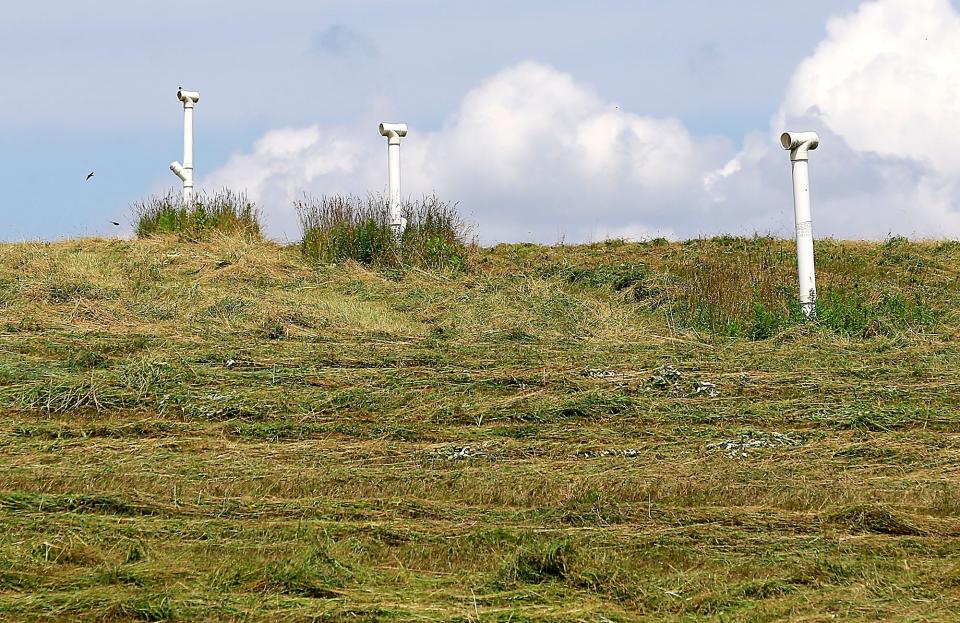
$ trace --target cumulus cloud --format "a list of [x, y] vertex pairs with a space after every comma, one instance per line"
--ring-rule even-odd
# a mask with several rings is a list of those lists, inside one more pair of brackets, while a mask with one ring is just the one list
[[362, 192], [365, 184], [373, 181], [372, 153], [368, 145], [358, 137], [363, 136], [347, 128], [322, 128], [318, 126], [272, 130], [255, 142], [251, 152], [232, 155], [223, 166], [202, 180], [202, 186], [209, 189], [228, 188], [242, 191], [262, 206], [268, 231], [275, 236], [289, 238], [297, 234], [297, 220], [292, 205], [293, 200], [308, 192], [333, 194]]
[[[739, 154], [721, 137], [692, 135], [677, 119], [644, 116], [625, 111], [565, 73], [540, 63], [526, 62], [498, 72], [463, 97], [459, 107], [436, 132], [423, 132], [414, 127], [402, 147], [405, 194], [433, 193], [460, 202], [485, 243], [501, 240], [580, 241], [608, 237], [696, 236], [723, 232], [791, 234], [792, 208], [789, 161], [776, 139], [782, 129], [819, 131], [823, 140], [811, 163], [815, 231], [819, 235], [874, 239], [894, 234], [934, 237], [960, 234], [960, 144], [957, 138], [960, 98], [960, 17], [948, 0], [872, 0], [853, 13], [830, 20], [826, 39], [797, 68], [779, 110], [772, 114], [770, 129], [745, 136]], [[235, 155], [204, 183], [244, 188], [267, 208], [270, 232], [291, 237], [297, 233], [290, 201], [304, 192], [321, 193], [379, 191], [385, 186], [385, 146], [370, 122], [355, 127], [315, 126], [269, 132], [248, 153]]]
[[[717, 160], [730, 155], [730, 148], [722, 138], [693, 138], [678, 120], [647, 117], [625, 112], [562, 72], [542, 64], [526, 62], [498, 73], [465, 96], [458, 111], [437, 131], [417, 134], [415, 127], [402, 146], [404, 192], [410, 195], [436, 192], [444, 198], [461, 202], [486, 241], [524, 239], [554, 241], [558, 239], [581, 240], [614, 232], [673, 233], [676, 205], [692, 206], [701, 191], [702, 180]], [[287, 204], [302, 192], [325, 193], [382, 190], [385, 174], [385, 147], [369, 128], [309, 127], [272, 131], [256, 142], [251, 153], [234, 155], [226, 165], [204, 180], [204, 185], [242, 188], [268, 208], [272, 233], [291, 236], [294, 222]]]
[[[842, 135], [836, 133], [814, 115], [789, 119], [789, 126], [817, 131], [821, 137], [821, 148], [811, 155], [810, 170], [815, 235], [859, 239], [879, 239], [892, 235], [936, 238], [960, 232], [960, 213], [956, 212], [953, 202], [954, 181], [932, 173], [923, 163], [914, 160], [858, 151], [849, 146]], [[744, 150], [726, 166], [729, 175], [716, 174], [708, 187], [714, 216], [737, 225], [734, 231], [741, 233], [759, 232], [790, 236], [793, 229], [792, 194], [789, 159], [786, 153], [774, 144], [772, 133], [756, 132], [747, 137]]]
[[[750, 198], [773, 199], [778, 187], [770, 184], [785, 158], [775, 145], [774, 136], [782, 129], [819, 131], [823, 140], [811, 163], [816, 232], [841, 237], [879, 238], [892, 233], [934, 238], [960, 234], [960, 211], [955, 198], [960, 187], [960, 140], [956, 139], [960, 115], [960, 67], [954, 60], [960, 56], [960, 17], [948, 0], [877, 0], [862, 4], [854, 13], [829, 20], [827, 37], [794, 73], [780, 110], [774, 115], [770, 135], [749, 137], [743, 151], [728, 166], [729, 175], [715, 174], [711, 186], [715, 198], [740, 201], [748, 212], [760, 213], [763, 208]], [[782, 230], [785, 224], [770, 220], [771, 229]], [[779, 196], [777, 204], [789, 198]]]
[[920, 160], [941, 173], [960, 174], [960, 151], [956, 134], [960, 102], [960, 16], [948, 0], [883, 0], [864, 4], [853, 15], [831, 19], [828, 24], [828, 36], [810, 57], [803, 61], [793, 76], [778, 118], [814, 115], [841, 135], [854, 150]]
[[509, 239], [528, 234], [541, 241], [559, 237], [578, 240], [591, 239], [598, 231], [635, 229], [654, 232], [670, 230], [675, 204], [693, 205], [704, 177], [717, 159], [730, 152], [727, 143], [719, 138], [694, 138], [679, 121], [634, 115], [605, 100], [570, 76], [542, 64], [527, 62], [500, 72], [465, 96], [457, 114], [439, 131], [409, 144], [413, 188], [420, 191], [436, 189], [440, 194], [461, 198], [475, 213], [475, 218], [493, 239]]

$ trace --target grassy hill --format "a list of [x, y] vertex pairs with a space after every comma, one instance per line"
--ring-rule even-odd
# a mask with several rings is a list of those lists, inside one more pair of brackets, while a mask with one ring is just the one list
[[473, 621], [957, 621], [960, 610], [960, 243], [817, 243], [822, 296], [819, 323], [802, 322], [793, 306], [793, 243], [760, 238], [557, 247], [518, 245], [473, 250], [467, 271], [369, 270], [358, 265], [314, 266], [295, 249], [229, 235], [191, 244], [172, 237], [0, 245], [0, 620]]

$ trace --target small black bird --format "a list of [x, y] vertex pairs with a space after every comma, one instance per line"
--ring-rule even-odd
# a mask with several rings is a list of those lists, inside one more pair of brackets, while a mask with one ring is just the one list
[[120, 223], [113, 221], [109, 221], [115, 226], [119, 226], [120, 224]]
[[86, 176], [86, 180], [84, 181], [89, 181], [95, 174], [96, 173], [92, 171]]

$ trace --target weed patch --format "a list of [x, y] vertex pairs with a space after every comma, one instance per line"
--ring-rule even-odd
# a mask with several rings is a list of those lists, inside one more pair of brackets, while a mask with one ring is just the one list
[[[807, 323], [797, 300], [794, 257], [783, 242], [765, 238], [743, 239], [732, 238], [695, 243], [663, 277], [664, 314], [674, 325], [726, 337], [765, 340], [792, 326]], [[922, 331], [935, 327], [937, 315], [918, 292], [906, 293], [899, 284], [865, 283], [859, 278], [856, 263], [867, 262], [866, 258], [840, 254], [831, 257], [822, 263], [818, 276], [820, 282], [816, 307], [818, 325], [837, 334], [850, 337], [892, 336], [904, 331]]]
[[365, 199], [348, 196], [322, 197], [318, 199], [306, 198], [295, 203], [303, 233], [301, 249], [306, 257], [326, 263], [337, 263], [349, 260], [380, 268], [394, 268], [406, 265], [445, 270], [463, 270], [467, 264], [466, 226], [457, 213], [455, 204], [444, 202], [436, 197], [426, 197], [418, 201], [404, 204], [401, 211], [406, 221], [406, 227], [399, 237], [392, 225], [388, 200], [382, 196], [371, 195]]
[[209, 195], [199, 192], [190, 203], [185, 202], [181, 194], [174, 191], [133, 204], [136, 236], [141, 237], [164, 234], [177, 234], [182, 240], [195, 241], [207, 237], [214, 232], [242, 235], [257, 238], [262, 234], [257, 207], [243, 195], [225, 190]]

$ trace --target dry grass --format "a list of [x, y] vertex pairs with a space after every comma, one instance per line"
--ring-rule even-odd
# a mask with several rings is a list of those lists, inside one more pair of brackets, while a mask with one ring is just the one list
[[[823, 287], [857, 283], [865, 302], [885, 291], [923, 303], [932, 320], [875, 309], [866, 318], [883, 330], [851, 331], [840, 325], [785, 323], [764, 339], [697, 322], [681, 310], [713, 309], [740, 323], [750, 315], [722, 290], [719, 274], [773, 306], [790, 276], [787, 262], [756, 270], [790, 243], [723, 239], [677, 244], [606, 244], [572, 248], [514, 245], [479, 251], [472, 272], [379, 272], [354, 264], [316, 267], [295, 250], [239, 236], [219, 236], [196, 244], [163, 237], [0, 246], [0, 567], [0, 620], [134, 620], [737, 621], [955, 621], [960, 615], [960, 485], [960, 385], [957, 380], [960, 245], [895, 242], [879, 245], [825, 241], [818, 246]], [[713, 277], [692, 264], [698, 255], [717, 270]]]

